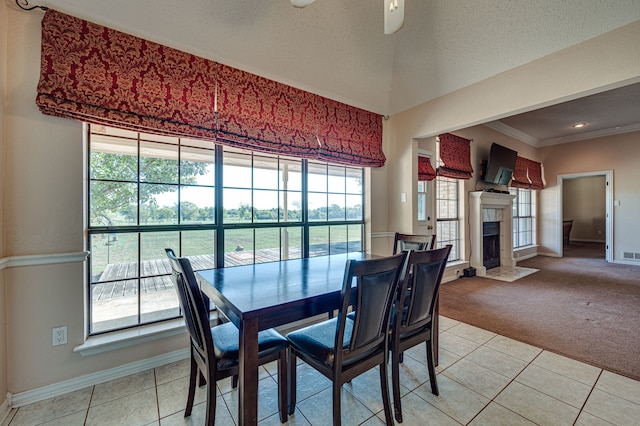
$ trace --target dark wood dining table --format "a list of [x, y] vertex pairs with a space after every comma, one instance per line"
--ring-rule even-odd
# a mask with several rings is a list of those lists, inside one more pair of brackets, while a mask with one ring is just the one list
[[258, 331], [278, 326], [332, 311], [339, 307], [340, 293], [347, 259], [359, 260], [376, 257], [362, 252], [350, 253], [215, 269], [201, 270], [196, 273], [202, 291], [230, 321], [239, 328], [239, 396], [238, 415], [240, 425], [257, 425], [258, 389], [258, 348], [257, 339]]

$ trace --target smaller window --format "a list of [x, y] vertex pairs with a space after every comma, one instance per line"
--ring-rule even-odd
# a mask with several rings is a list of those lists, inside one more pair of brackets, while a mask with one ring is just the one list
[[427, 199], [426, 189], [427, 187], [427, 181], [418, 181], [417, 186], [417, 217], [418, 221], [426, 221]]
[[513, 248], [523, 247], [535, 244], [535, 207], [533, 193], [531, 189], [514, 188], [510, 188], [510, 193], [516, 196], [513, 203]]

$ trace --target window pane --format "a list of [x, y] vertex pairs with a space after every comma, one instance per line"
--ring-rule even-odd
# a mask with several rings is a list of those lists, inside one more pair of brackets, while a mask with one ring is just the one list
[[181, 191], [180, 195], [181, 201], [180, 209], [181, 223], [215, 223], [215, 189], [211, 187], [181, 187]]
[[255, 156], [253, 162], [253, 184], [254, 188], [260, 188], [277, 190], [279, 187], [279, 172], [277, 159], [273, 159]]
[[323, 221], [327, 220], [327, 197], [326, 193], [308, 193], [308, 216], [310, 221]]
[[338, 220], [342, 221], [346, 219], [345, 204], [345, 195], [341, 194], [329, 194], [328, 197], [329, 208], [328, 211], [328, 220]]
[[268, 190], [253, 190], [254, 216], [254, 222], [277, 222], [279, 214], [278, 212], [279, 202], [278, 191]]
[[346, 206], [346, 220], [362, 220], [363, 218], [362, 195], [347, 195], [346, 198], [347, 205]]
[[302, 194], [299, 192], [284, 191], [280, 193], [279, 216], [279, 220], [283, 222], [298, 222], [302, 220]]
[[138, 209], [137, 208], [137, 185], [133, 183], [128, 183], [105, 181], [92, 181], [90, 185], [91, 196], [90, 197], [90, 226], [101, 226], [132, 225], [137, 224]]
[[145, 278], [141, 279], [140, 303], [141, 322], [150, 322], [179, 317], [180, 313], [179, 303], [176, 291], [173, 285], [170, 275], [164, 275], [151, 278]]
[[181, 256], [189, 258], [193, 268], [195, 271], [205, 269], [212, 269], [216, 267], [215, 254], [215, 236], [216, 234], [214, 230], [200, 230], [198, 231], [181, 231], [181, 248], [182, 246]]
[[288, 160], [281, 160], [280, 165], [280, 175], [281, 173], [280, 181], [283, 182], [282, 189], [297, 191], [302, 191], [302, 164], [300, 160], [296, 161]]
[[178, 220], [178, 214], [177, 210], [178, 200], [178, 187], [174, 185], [150, 184], [140, 184], [140, 225], [158, 225], [177, 224]]
[[178, 147], [174, 145], [158, 144], [147, 142], [140, 142], [140, 164], [139, 177], [142, 182], [171, 183], [178, 184]]
[[224, 266], [227, 267], [254, 263], [254, 248], [253, 237], [254, 239], [253, 229], [230, 229], [225, 231], [225, 242], [224, 240], [225, 249]]
[[223, 178], [225, 187], [244, 188], [251, 188], [252, 183], [251, 156], [247, 154], [243, 154], [231, 151], [225, 151], [224, 155]]
[[133, 140], [127, 140], [99, 135], [94, 135], [92, 139], [90, 159], [90, 179], [101, 179], [131, 181], [136, 181], [138, 173], [137, 154], [137, 141]]
[[328, 189], [330, 192], [341, 193], [345, 192], [345, 167], [328, 166]]
[[287, 227], [285, 228], [281, 228], [281, 246], [282, 260], [293, 259], [297, 259], [302, 257], [303, 242], [302, 239], [302, 227]]
[[329, 255], [329, 226], [315, 226], [309, 228], [309, 248], [310, 256], [314, 256]]
[[280, 261], [280, 249], [281, 245], [280, 236], [281, 233], [279, 228], [259, 228], [255, 230], [255, 244], [256, 248], [255, 257], [255, 263], [260, 263], [276, 261]]
[[355, 252], [362, 251], [364, 248], [362, 244], [362, 240], [363, 230], [364, 229], [363, 225], [347, 225], [348, 239], [348, 252]]
[[252, 190], [236, 189], [229, 189], [225, 188], [223, 194], [224, 199], [223, 203], [224, 207], [224, 222], [229, 223], [246, 223], [252, 221], [251, 194]]
[[348, 252], [348, 240], [347, 233], [348, 228], [346, 225], [340, 226], [335, 225], [330, 227], [330, 254], [344, 253]]
[[138, 296], [139, 290], [138, 288], [139, 282], [137, 278], [132, 280], [125, 280], [102, 283], [93, 283], [91, 286], [91, 319], [90, 332], [97, 333], [113, 329], [136, 325], [138, 322]]
[[362, 169], [346, 168], [346, 192], [352, 194], [363, 194], [362, 181]]
[[170, 266], [166, 256], [165, 248], [173, 248], [179, 256], [179, 232], [174, 231], [170, 232], [146, 232], [140, 234], [141, 247], [140, 248], [141, 270], [141, 276], [149, 276], [167, 274], [171, 274]]
[[321, 164], [310, 162], [308, 164], [308, 190], [312, 192], [327, 192], [327, 167], [325, 164]]
[[193, 184], [211, 186], [215, 186], [215, 152], [211, 150], [200, 149], [188, 147], [183, 147], [181, 150], [180, 175], [180, 183], [185, 184]]
[[417, 219], [421, 221], [427, 220], [426, 219], [426, 215], [425, 210], [426, 204], [426, 194], [422, 193], [419, 193], [417, 199]]

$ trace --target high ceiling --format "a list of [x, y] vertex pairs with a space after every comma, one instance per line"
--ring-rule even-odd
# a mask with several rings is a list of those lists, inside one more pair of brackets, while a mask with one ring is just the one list
[[[293, 8], [288, 0], [142, 0], [41, 0], [28, 3], [46, 5], [56, 10], [214, 60], [352, 105], [385, 115], [394, 114], [599, 35], [640, 19], [640, 1], [636, 0], [405, 0], [405, 26], [392, 36], [383, 33], [383, 0], [318, 0], [304, 9]], [[497, 124], [520, 129], [532, 138], [527, 143], [539, 144], [562, 135], [541, 133], [516, 116]], [[637, 99], [639, 91], [635, 90], [633, 96]], [[631, 123], [616, 123], [625, 127]]]

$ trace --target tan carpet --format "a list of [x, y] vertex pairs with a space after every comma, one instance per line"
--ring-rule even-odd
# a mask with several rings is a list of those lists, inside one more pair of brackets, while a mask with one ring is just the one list
[[635, 379], [640, 379], [640, 281], [640, 266], [623, 265], [608, 263], [604, 260], [604, 248], [602, 244], [592, 243], [572, 243], [565, 251], [565, 258], [555, 258], [540, 256], [518, 263], [518, 266], [539, 269], [537, 272], [512, 282], [507, 282], [478, 277], [462, 278], [442, 285], [440, 292], [440, 313], [445, 316], [468, 323]]

